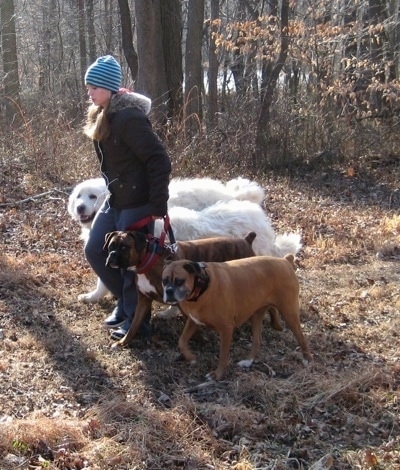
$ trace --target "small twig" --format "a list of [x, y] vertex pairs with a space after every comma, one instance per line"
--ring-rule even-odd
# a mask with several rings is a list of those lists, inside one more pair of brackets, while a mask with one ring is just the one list
[[30, 201], [33, 201], [40, 198], [48, 195], [54, 192], [58, 192], [63, 194], [67, 194], [63, 191], [59, 190], [55, 188], [51, 189], [51, 190], [35, 195], [29, 197], [21, 200], [7, 203], [0, 203], [0, 208], [3, 207], [7, 207], [19, 205]]
[[183, 390], [186, 393], [192, 393], [200, 391], [210, 387], [218, 388], [218, 385], [222, 383], [221, 382], [217, 382], [213, 380], [211, 380], [204, 382], [187, 388]]

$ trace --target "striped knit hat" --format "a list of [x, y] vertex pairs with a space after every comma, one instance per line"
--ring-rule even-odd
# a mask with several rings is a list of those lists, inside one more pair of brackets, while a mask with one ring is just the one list
[[95, 86], [109, 90], [117, 93], [121, 85], [122, 76], [121, 67], [114, 57], [107, 55], [98, 58], [88, 69], [85, 75], [85, 84]]

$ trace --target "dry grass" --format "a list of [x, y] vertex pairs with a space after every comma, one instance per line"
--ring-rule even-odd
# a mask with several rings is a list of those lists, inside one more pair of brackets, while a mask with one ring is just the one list
[[[292, 333], [272, 331], [266, 321], [261, 359], [248, 371], [238, 370], [234, 364], [249, 348], [249, 329], [247, 325], [235, 333], [231, 364], [226, 380], [219, 383], [204, 383], [204, 376], [216, 361], [219, 341], [213, 332], [204, 330], [193, 339], [193, 349], [202, 353], [197, 367], [177, 361], [177, 339], [184, 323], [181, 317], [167, 321], [153, 316], [154, 335], [151, 345], [137, 340], [130, 349], [113, 350], [101, 323], [114, 304], [110, 299], [99, 305], [83, 305], [76, 300], [78, 294], [92, 287], [95, 280], [83, 257], [78, 227], [73, 224], [66, 212], [67, 192], [57, 191], [19, 205], [2, 206], [0, 214], [0, 229], [3, 241], [0, 259], [0, 468], [90, 469], [239, 469], [400, 469], [399, 375], [400, 371], [400, 268], [399, 165], [373, 174], [348, 175], [345, 171], [330, 174], [314, 173], [297, 179], [282, 177], [261, 181], [266, 190], [265, 207], [277, 232], [301, 230], [305, 246], [299, 257], [297, 273], [301, 284], [302, 322], [316, 360], [309, 368], [303, 368]], [[21, 178], [24, 184], [9, 200], [3, 195], [2, 203], [11, 203], [35, 193], [35, 185], [29, 178]], [[36, 193], [50, 189], [51, 183], [37, 189]]]

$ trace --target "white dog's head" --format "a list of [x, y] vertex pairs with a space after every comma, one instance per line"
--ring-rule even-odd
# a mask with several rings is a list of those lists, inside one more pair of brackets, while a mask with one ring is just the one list
[[108, 194], [108, 192], [104, 178], [95, 178], [86, 180], [78, 184], [73, 190], [69, 197], [68, 204], [68, 211], [72, 218], [80, 223], [83, 229], [90, 229], [93, 220], [95, 216]]

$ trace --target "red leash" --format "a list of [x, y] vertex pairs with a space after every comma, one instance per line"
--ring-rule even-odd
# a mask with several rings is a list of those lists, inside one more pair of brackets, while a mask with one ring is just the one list
[[154, 221], [153, 220], [151, 216], [148, 216], [144, 218], [131, 224], [127, 227], [126, 227], [125, 231], [136, 231], [144, 227], [150, 223]]

